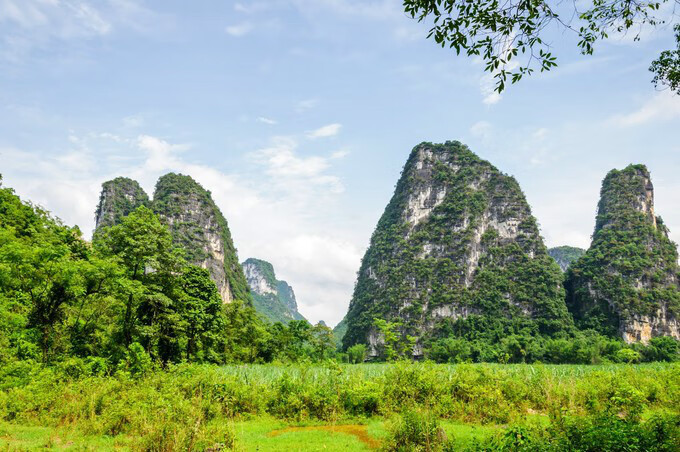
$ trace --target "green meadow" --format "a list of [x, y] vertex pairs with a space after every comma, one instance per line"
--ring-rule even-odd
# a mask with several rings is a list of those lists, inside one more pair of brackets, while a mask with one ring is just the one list
[[24, 362], [4, 367], [0, 372], [0, 450], [149, 450], [321, 451], [402, 450], [406, 451], [493, 450], [678, 450], [680, 443], [680, 364], [534, 365], [401, 363], [352, 365], [329, 362], [318, 365], [244, 365], [222, 366], [180, 365], [136, 375], [121, 370], [111, 375], [97, 375], [97, 368], [77, 359], [51, 367], [31, 366]]

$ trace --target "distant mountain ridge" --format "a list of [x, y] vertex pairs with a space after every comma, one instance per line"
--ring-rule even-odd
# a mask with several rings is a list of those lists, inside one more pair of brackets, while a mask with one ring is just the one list
[[277, 280], [274, 269], [271, 263], [260, 259], [250, 258], [242, 263], [245, 276], [250, 288], [253, 299], [253, 304], [257, 311], [270, 321], [286, 323], [292, 320], [306, 320], [298, 311], [296, 299], [293, 289], [287, 282], [281, 280]]
[[559, 246], [548, 249], [548, 253], [559, 265], [564, 273], [571, 264], [571, 263], [575, 261], [585, 254], [586, 250], [577, 247], [567, 246]]

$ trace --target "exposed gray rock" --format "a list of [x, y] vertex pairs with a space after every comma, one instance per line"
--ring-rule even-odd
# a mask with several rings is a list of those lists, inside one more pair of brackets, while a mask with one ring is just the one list
[[253, 296], [253, 304], [257, 311], [270, 321], [274, 322], [278, 321], [286, 323], [292, 320], [304, 320], [304, 317], [299, 313], [295, 296], [293, 289], [287, 282], [283, 281], [277, 280], [273, 267], [270, 263], [259, 259], [249, 258], [242, 264], [244, 272]]
[[379, 221], [363, 260], [348, 313], [342, 325], [347, 327], [342, 346], [364, 343], [369, 345], [369, 355], [376, 356], [383, 344], [374, 322], [376, 318], [399, 323], [401, 336], [415, 336], [414, 357], [422, 352], [425, 341], [435, 337], [449, 325], [462, 322], [474, 315], [484, 322], [503, 322], [511, 332], [513, 322], [550, 334], [570, 327], [558, 266], [548, 255], [526, 199], [515, 179], [502, 173], [488, 162], [481, 159], [458, 141], [442, 144], [422, 143], [414, 148], [405, 166], [392, 198]]
[[592, 243], [586, 254], [568, 268], [565, 285], [568, 293], [567, 302], [577, 322], [582, 328], [594, 328], [605, 334], [621, 336], [626, 342], [647, 342], [656, 336], [671, 336], [680, 340], [680, 290], [677, 246], [668, 238], [668, 231], [661, 218], [656, 216], [654, 208], [654, 190], [649, 172], [644, 165], [631, 165], [624, 169], [610, 171], [603, 181]]
[[136, 181], [121, 177], [104, 183], [96, 216], [96, 229], [117, 224], [127, 215], [141, 205], [150, 206], [170, 230], [174, 243], [184, 250], [188, 262], [209, 270], [211, 277], [216, 284], [224, 303], [237, 299], [249, 304], [251, 300], [247, 284], [234, 247], [226, 220], [212, 199], [210, 193], [190, 177], [179, 174], [170, 173], [160, 178], [156, 185], [153, 202], [151, 201]]
[[120, 220], [142, 205], [148, 206], [150, 204], [148, 196], [137, 181], [123, 177], [119, 177], [103, 183], [99, 201], [95, 214], [95, 229], [118, 224]]

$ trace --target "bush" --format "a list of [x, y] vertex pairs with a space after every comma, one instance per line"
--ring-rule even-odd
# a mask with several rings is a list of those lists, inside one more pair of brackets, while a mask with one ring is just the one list
[[649, 345], [641, 351], [645, 361], [662, 361], [671, 362], [679, 360], [680, 343], [674, 338], [667, 336], [657, 337], [651, 339]]
[[630, 364], [639, 362], [641, 357], [640, 353], [636, 351], [629, 348], [623, 348], [619, 350], [615, 354], [617, 361]]
[[121, 362], [124, 366], [120, 370], [125, 370], [135, 377], [143, 376], [153, 368], [153, 363], [151, 357], [144, 349], [141, 344], [135, 342], [131, 344], [126, 352], [125, 360]]
[[366, 345], [362, 344], [357, 344], [352, 346], [347, 349], [348, 362], [354, 364], [363, 363], [366, 357], [367, 349]]
[[424, 413], [416, 411], [406, 411], [392, 427], [390, 430], [390, 435], [383, 445], [382, 450], [388, 452], [435, 452], [442, 451], [449, 447], [448, 441], [444, 432], [439, 425], [438, 419], [430, 413]]
[[199, 421], [199, 433], [215, 420], [227, 422], [235, 416], [266, 415], [289, 420], [336, 420], [345, 417], [382, 415], [387, 416], [415, 410], [426, 410], [436, 416], [461, 422], [511, 424], [521, 421], [529, 411], [565, 416], [621, 416], [636, 423], [642, 412], [676, 411], [680, 397], [680, 363], [632, 366], [615, 364], [596, 368], [584, 366], [462, 365], [438, 365], [430, 363], [398, 363], [393, 365], [293, 366], [254, 365], [242, 366], [177, 365], [162, 371], [152, 369], [133, 378], [129, 372], [119, 371], [112, 375], [97, 375], [95, 369], [103, 362], [81, 362], [68, 362], [56, 367], [45, 367], [36, 364], [20, 363], [0, 367], [0, 420], [48, 425], [77, 424], [95, 434], [117, 435], [122, 433], [149, 432], [167, 424], [169, 429], [179, 421], [193, 425]]
[[465, 340], [452, 338], [446, 338], [435, 342], [428, 351], [428, 358], [441, 363], [459, 363], [467, 361], [471, 358], [472, 351], [469, 342]]

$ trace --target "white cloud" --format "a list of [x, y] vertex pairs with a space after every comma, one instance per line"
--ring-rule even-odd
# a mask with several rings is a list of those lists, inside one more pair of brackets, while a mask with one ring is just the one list
[[84, 3], [70, 5], [75, 17], [80, 21], [82, 25], [92, 32], [97, 35], [104, 35], [109, 33], [112, 29], [112, 25], [101, 17], [100, 13], [95, 9]]
[[275, 120], [261, 116], [257, 118], [257, 121], [266, 124], [271, 125], [275, 125], [279, 122]]
[[[475, 123], [470, 127], [470, 134], [472, 138], [476, 139], [487, 149], [493, 149], [501, 152], [503, 156], [514, 163], [521, 162], [522, 166], [542, 166], [555, 158], [554, 139], [551, 140], [551, 130], [545, 127], [527, 126], [520, 128], [504, 128], [500, 126], [495, 127], [487, 121], [482, 120]], [[494, 164], [503, 165], [502, 159], [497, 157], [493, 160]], [[508, 153], [509, 148], [512, 152]]]
[[24, 29], [34, 31], [38, 29], [49, 30], [50, 34], [63, 38], [95, 36], [108, 34], [112, 29], [112, 24], [103, 18], [99, 10], [85, 2], [81, 1], [7, 0], [0, 0], [0, 22], [10, 23]]
[[158, 14], [142, 6], [134, 0], [109, 0], [105, 2], [96, 2], [81, 0], [0, 0], [0, 40], [3, 44], [0, 57], [13, 62], [21, 61], [38, 49], [42, 50], [58, 44], [60, 52], [64, 51], [64, 42], [72, 40], [87, 40], [105, 37], [112, 34], [118, 29], [131, 29], [144, 34], [166, 30], [171, 21], [166, 16]]
[[295, 111], [298, 113], [302, 113], [311, 109], [317, 106], [318, 104], [318, 100], [316, 99], [308, 99], [300, 101], [296, 104]]
[[480, 79], [479, 86], [480, 84], [480, 91], [483, 97], [482, 102], [486, 105], [493, 105], [499, 102], [503, 98], [495, 89], [495, 80], [492, 74], [484, 74]]
[[294, 193], [296, 200], [321, 195], [318, 189], [325, 188], [332, 194], [344, 192], [344, 187], [339, 178], [326, 172], [331, 166], [330, 160], [341, 157], [325, 157], [316, 155], [305, 157], [298, 155], [296, 151], [298, 144], [295, 139], [288, 137], [276, 137], [273, 141], [271, 146], [253, 152], [248, 155], [250, 159], [264, 168], [265, 174], [271, 177], [270, 183], [275, 189], [289, 193]]
[[272, 3], [263, 1], [254, 1], [250, 0], [247, 4], [239, 2], [234, 4], [234, 10], [240, 13], [251, 14], [260, 12], [268, 10], [272, 7]]
[[308, 137], [314, 139], [318, 138], [331, 137], [337, 135], [343, 125], [336, 123], [330, 124], [309, 132], [307, 134]]
[[343, 158], [348, 155], [349, 155], [349, 151], [345, 150], [339, 150], [332, 153], [331, 156], [332, 159], [339, 159]]
[[[355, 244], [335, 236], [312, 234], [294, 234], [288, 237], [283, 237], [280, 246], [281, 257], [277, 261], [277, 277], [288, 280], [292, 285], [301, 303], [303, 314], [315, 321], [322, 319], [333, 325], [343, 318], [347, 311], [347, 305], [351, 296], [351, 291], [361, 259], [361, 250]], [[285, 279], [280, 270], [285, 269]]]
[[225, 32], [230, 35], [236, 37], [241, 37], [247, 34], [252, 31], [253, 27], [250, 22], [244, 22], [242, 23], [233, 25], [225, 27]]
[[480, 138], [484, 141], [488, 140], [491, 136], [492, 127], [490, 123], [486, 121], [479, 121], [475, 123], [470, 127], [470, 133], [475, 137]]
[[123, 118], [122, 122], [124, 127], [129, 128], [138, 128], [143, 127], [146, 121], [142, 114], [134, 114]]
[[621, 127], [626, 127], [642, 125], [654, 121], [668, 121], [680, 117], [680, 96], [675, 95], [671, 90], [664, 90], [655, 95], [636, 110], [629, 113], [614, 115], [606, 121], [608, 124]]
[[305, 14], [312, 14], [320, 12], [327, 14], [328, 11], [336, 15], [360, 17], [371, 20], [390, 20], [404, 15], [400, 3], [393, 0], [291, 0], [292, 4]]
[[422, 27], [421, 24], [414, 24], [417, 26], [400, 26], [394, 29], [394, 34], [395, 38], [400, 41], [407, 42], [411, 42], [420, 40], [424, 40], [427, 34]]

